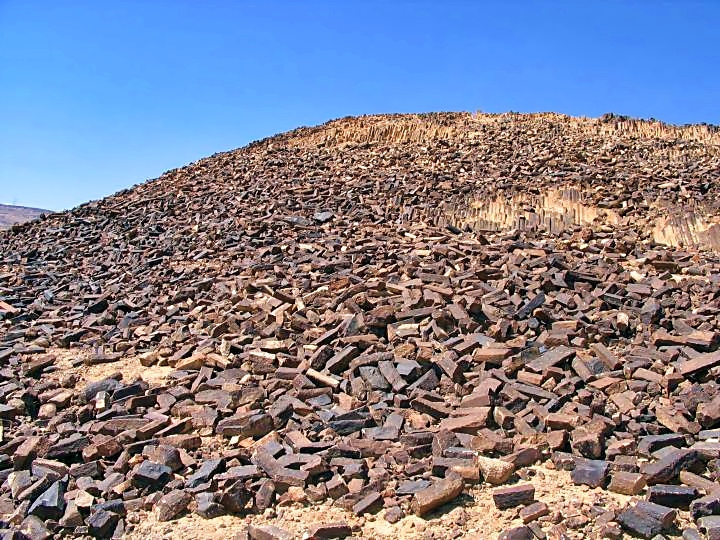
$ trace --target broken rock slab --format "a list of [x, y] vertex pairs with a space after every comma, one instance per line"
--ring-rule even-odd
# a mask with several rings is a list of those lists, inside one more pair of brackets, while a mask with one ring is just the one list
[[416, 515], [423, 516], [435, 509], [455, 499], [461, 494], [464, 487], [464, 481], [461, 476], [454, 474], [450, 474], [445, 478], [434, 481], [430, 486], [415, 493], [411, 505], [412, 510]]

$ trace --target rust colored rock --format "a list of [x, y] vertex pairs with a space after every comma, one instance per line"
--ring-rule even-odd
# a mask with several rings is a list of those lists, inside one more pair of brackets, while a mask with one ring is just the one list
[[455, 499], [461, 494], [464, 487], [464, 480], [458, 475], [452, 474], [447, 477], [436, 481], [426, 488], [414, 494], [411, 504], [412, 511], [417, 515], [422, 516], [443, 505]]
[[623, 471], [618, 471], [613, 473], [612, 473], [610, 482], [608, 486], [608, 490], [618, 493], [628, 495], [637, 495], [643, 490], [646, 484], [645, 478], [642, 474]]

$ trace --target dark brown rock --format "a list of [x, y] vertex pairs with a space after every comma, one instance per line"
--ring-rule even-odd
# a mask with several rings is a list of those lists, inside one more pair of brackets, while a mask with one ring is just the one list
[[688, 509], [692, 501], [699, 497], [699, 493], [695, 488], [683, 486], [657, 484], [648, 488], [647, 495], [647, 500], [656, 504], [668, 507], [675, 508]]
[[534, 502], [535, 492], [535, 487], [531, 484], [523, 484], [507, 487], [494, 489], [492, 493], [494, 505], [501, 510], [514, 507], [520, 505], [528, 505]]
[[645, 477], [648, 485], [652, 485], [662, 483], [669, 483], [677, 479], [680, 471], [697, 469], [701, 464], [697, 452], [687, 449], [677, 449], [669, 452], [662, 458], [654, 462], [648, 463], [641, 467], [641, 472]]
[[186, 510], [192, 499], [190, 494], [182, 490], [173, 490], [162, 496], [155, 506], [156, 517], [158, 521], [169, 521], [177, 517]]
[[352, 510], [356, 515], [360, 516], [366, 513], [376, 513], [383, 507], [382, 496], [379, 492], [371, 492], [361, 498], [358, 502], [354, 504]]
[[345, 538], [351, 535], [352, 531], [349, 525], [344, 522], [331, 522], [333, 523], [316, 524], [310, 527], [306, 532], [308, 540], [312, 539], [319, 540], [341, 538]]
[[139, 488], [152, 487], [158, 490], [171, 479], [172, 471], [169, 467], [146, 460], [141, 463], [131, 474], [132, 484]]
[[543, 502], [539, 501], [533, 503], [526, 506], [520, 510], [520, 516], [524, 523], [526, 524], [536, 520], [546, 515], [550, 512], [548, 506]]

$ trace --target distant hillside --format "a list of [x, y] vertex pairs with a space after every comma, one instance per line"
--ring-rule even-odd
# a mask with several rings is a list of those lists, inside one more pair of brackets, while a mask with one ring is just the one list
[[16, 223], [23, 223], [31, 220], [43, 213], [48, 213], [49, 211], [40, 209], [20, 206], [16, 206], [0, 204], [0, 229], [7, 228]]

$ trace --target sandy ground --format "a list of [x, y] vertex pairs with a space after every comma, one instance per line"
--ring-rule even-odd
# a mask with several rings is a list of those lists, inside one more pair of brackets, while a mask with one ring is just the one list
[[163, 384], [165, 377], [174, 369], [168, 366], [156, 366], [144, 367], [137, 356], [124, 357], [117, 361], [87, 366], [79, 361], [91, 355], [90, 351], [82, 349], [52, 349], [47, 353], [56, 356], [57, 371], [53, 372], [50, 376], [56, 378], [74, 374], [78, 377], [78, 384], [81, 388], [87, 383], [99, 380], [118, 373], [122, 373], [122, 381], [131, 382], [142, 379], [154, 386]]
[[[182, 538], [199, 538], [211, 540], [230, 539], [240, 536], [247, 524], [262, 525], [270, 524], [283, 528], [300, 539], [312, 524], [345, 521], [351, 526], [356, 538], [377, 540], [394, 539], [447, 539], [464, 538], [476, 540], [496, 538], [501, 531], [511, 527], [522, 525], [518, 508], [502, 511], [497, 509], [492, 502], [492, 486], [473, 486], [455, 501], [439, 509], [425, 519], [410, 514], [393, 525], [384, 520], [382, 510], [379, 514], [359, 517], [327, 503], [311, 506], [294, 505], [279, 508], [264, 515], [241, 516], [223, 516], [209, 521], [190, 513], [172, 522], [158, 522], [153, 514], [144, 512], [129, 516], [125, 537], [136, 540], [152, 540]], [[602, 490], [573, 485], [567, 472], [553, 470], [541, 465], [529, 468], [536, 491], [536, 500], [546, 502], [550, 508], [550, 514], [541, 520], [544, 530], [548, 531], [557, 523], [563, 522], [567, 528], [565, 538], [592, 538], [591, 527], [586, 525], [584, 517], [593, 505], [608, 509], [617, 509], [625, 506], [630, 498]], [[562, 538], [559, 534], [549, 534], [547, 538]]]

